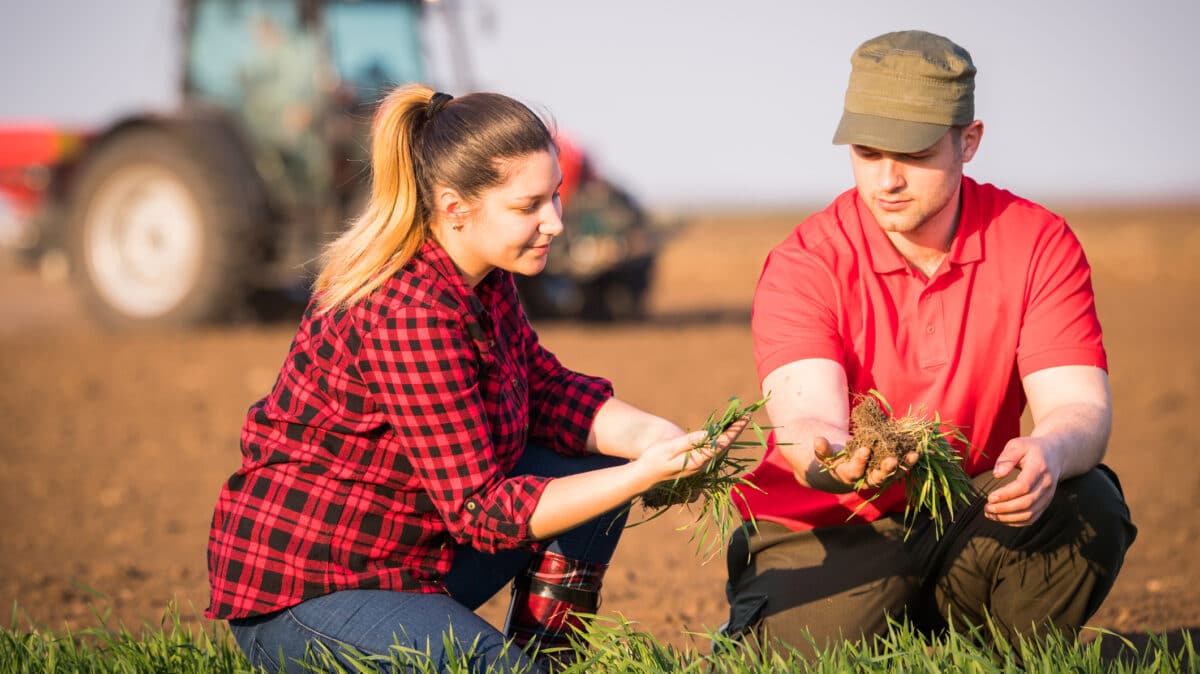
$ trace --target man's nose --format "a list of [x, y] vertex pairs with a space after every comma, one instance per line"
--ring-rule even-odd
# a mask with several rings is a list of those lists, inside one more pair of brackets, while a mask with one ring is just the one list
[[879, 179], [881, 188], [886, 191], [891, 192], [899, 191], [905, 187], [905, 183], [903, 167], [900, 163], [891, 158], [885, 158], [881, 160]]

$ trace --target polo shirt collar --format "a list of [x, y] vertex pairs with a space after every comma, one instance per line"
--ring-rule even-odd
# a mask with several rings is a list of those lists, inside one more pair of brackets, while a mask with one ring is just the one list
[[964, 176], [960, 192], [962, 204], [958, 228], [955, 235], [947, 258], [950, 264], [961, 265], [978, 261], [982, 259], [982, 232], [977, 191], [977, 184], [972, 180]]
[[[950, 265], [961, 265], [982, 259], [982, 248], [975, 183], [964, 175], [960, 191], [962, 206], [958, 225], [947, 258]], [[897, 250], [878, 224], [873, 215], [856, 192], [855, 205], [865, 234], [872, 270], [879, 275], [908, 269], [909, 264]]]
[[885, 274], [908, 269], [908, 263], [895, 248], [863, 201], [860, 195], [856, 192], [855, 205], [866, 240], [872, 270], [877, 274]]

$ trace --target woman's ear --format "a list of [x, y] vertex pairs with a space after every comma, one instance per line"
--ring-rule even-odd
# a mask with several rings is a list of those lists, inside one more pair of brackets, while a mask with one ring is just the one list
[[440, 186], [435, 191], [436, 216], [439, 221], [448, 225], [453, 229], [457, 231], [462, 229], [469, 211], [467, 203], [456, 190], [448, 187]]

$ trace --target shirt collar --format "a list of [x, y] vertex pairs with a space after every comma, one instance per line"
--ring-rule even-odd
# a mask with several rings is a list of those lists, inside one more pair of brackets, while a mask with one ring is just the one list
[[958, 227], [948, 254], [948, 260], [951, 264], [960, 265], [979, 261], [982, 257], [982, 231], [979, 213], [977, 185], [973, 180], [964, 176], [960, 192], [962, 204]]
[[480, 314], [485, 306], [493, 303], [504, 271], [493, 268], [476, 287], [471, 287], [443, 247], [435, 240], [431, 238], [423, 243], [416, 256], [421, 260], [450, 287], [453, 292], [473, 314]]
[[[978, 261], [982, 256], [981, 234], [977, 214], [976, 196], [973, 181], [964, 175], [960, 192], [962, 204], [958, 225], [947, 258], [949, 264], [959, 265]], [[855, 205], [866, 239], [872, 270], [879, 275], [908, 269], [908, 263], [895, 248], [856, 191]]]

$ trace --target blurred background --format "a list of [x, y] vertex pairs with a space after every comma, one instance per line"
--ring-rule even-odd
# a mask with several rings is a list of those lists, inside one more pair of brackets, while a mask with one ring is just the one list
[[[522, 282], [521, 292], [545, 343], [573, 368], [609, 376], [622, 397], [693, 428], [730, 395], [757, 397], [748, 324], [750, 299], [764, 256], [795, 224], [851, 185], [846, 149], [831, 145], [854, 47], [875, 34], [914, 27], [944, 34], [970, 50], [978, 67], [976, 115], [987, 124], [983, 147], [967, 172], [1066, 214], [1092, 260], [1118, 412], [1109, 461], [1122, 475], [1142, 535], [1096, 625], [1129, 632], [1200, 627], [1200, 523], [1178, 516], [1200, 506], [1200, 473], [1190, 467], [1200, 441], [1188, 413], [1200, 390], [1200, 362], [1191, 337], [1199, 330], [1200, 246], [1200, 80], [1193, 42], [1200, 6], [1191, 2], [1050, 2], [795, 3], [494, 1], [132, 0], [105, 3], [0, 0], [0, 356], [0, 518], [0, 602], [49, 627], [93, 624], [97, 607], [132, 626], [156, 619], [171, 599], [193, 620], [207, 602], [204, 549], [212, 503], [220, 484], [238, 465], [238, 432], [246, 406], [265, 393], [287, 348], [319, 247], [357, 211], [365, 182], [365, 132], [374, 102], [391, 84], [419, 79], [453, 94], [492, 89], [521, 99], [553, 121], [562, 147], [567, 224], [546, 274]], [[722, 563], [700, 564], [679, 514], [630, 531], [615, 562], [604, 610], [623, 613], [670, 642], [724, 619]], [[503, 597], [483, 610], [498, 621]]]
[[[912, 4], [869, 2], [810, 3], [767, 0], [749, 3], [618, 0], [564, 5], [550, 0], [444, 0], [430, 5], [423, 24], [428, 79], [456, 94], [473, 89], [497, 90], [543, 108], [591, 150], [605, 171], [636, 189], [648, 206], [667, 208], [794, 206], [823, 202], [847, 184], [845, 153], [829, 144], [840, 109], [852, 49], [867, 38], [891, 30], [919, 28], [945, 34], [967, 48], [979, 67], [977, 112], [988, 126], [985, 146], [974, 172], [1036, 198], [1114, 199], [1196, 195], [1200, 127], [1193, 122], [1200, 99], [1192, 32], [1200, 22], [1200, 6], [1186, 0], [1153, 0], [1138, 3], [1078, 0], [971, 3], [935, 0]], [[0, 119], [25, 118], [96, 124], [145, 108], [174, 109], [180, 98], [178, 3], [167, 0], [127, 0], [111, 3], [2, 0], [0, 55], [4, 64]]]

